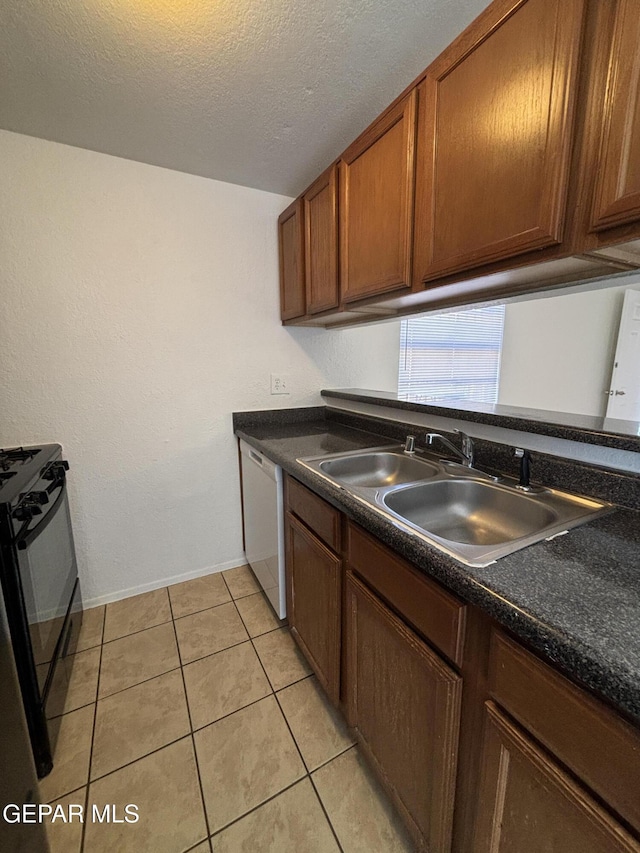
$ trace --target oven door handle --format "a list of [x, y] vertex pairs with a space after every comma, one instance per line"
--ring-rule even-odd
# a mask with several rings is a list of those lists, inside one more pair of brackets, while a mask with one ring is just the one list
[[41, 532], [45, 529], [56, 514], [65, 494], [66, 480], [62, 479], [57, 482], [60, 487], [60, 492], [48, 511], [36, 526], [30, 530], [18, 534], [15, 541], [18, 550], [26, 550], [33, 542]]

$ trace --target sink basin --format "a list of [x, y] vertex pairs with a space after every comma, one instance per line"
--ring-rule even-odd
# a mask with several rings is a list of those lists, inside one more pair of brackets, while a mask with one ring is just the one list
[[543, 489], [530, 493], [520, 492], [512, 484], [491, 482], [471, 477], [441, 477], [431, 482], [402, 486], [386, 491], [378, 500], [379, 508], [408, 526], [432, 544], [469, 565], [481, 567], [529, 545], [562, 533], [612, 509], [611, 505], [551, 489]]
[[558, 535], [613, 509], [609, 504], [553, 489], [536, 488], [529, 492], [520, 491], [511, 477], [494, 478], [476, 469], [437, 459], [404, 453], [401, 445], [387, 446], [306, 458], [296, 461], [385, 516], [395, 524], [469, 566], [483, 567], [527, 546]]
[[501, 544], [528, 536], [553, 524], [558, 520], [558, 513], [534, 498], [496, 485], [470, 479], [464, 480], [452, 479], [418, 485], [390, 492], [384, 498], [385, 506], [404, 519], [434, 535], [452, 542], [483, 546]]
[[349, 455], [318, 462], [318, 467], [323, 474], [342, 484], [356, 487], [373, 488], [380, 488], [427, 479], [439, 473], [438, 465], [399, 453], [384, 451], [376, 451]]

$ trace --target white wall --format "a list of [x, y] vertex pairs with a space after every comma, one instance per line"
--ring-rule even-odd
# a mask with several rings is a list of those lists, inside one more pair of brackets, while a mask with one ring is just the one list
[[584, 292], [506, 304], [498, 402], [502, 404], [589, 415], [604, 416], [607, 400], [603, 391], [609, 387], [625, 288], [635, 286], [636, 276], [624, 280], [625, 284]]
[[[0, 283], [2, 294], [0, 322], [0, 446], [60, 441], [71, 464], [70, 486], [75, 536], [85, 600], [94, 604], [243, 562], [236, 450], [231, 423], [231, 411], [321, 404], [320, 388], [354, 386], [395, 390], [397, 379], [398, 323], [339, 331], [283, 328], [279, 323], [276, 217], [290, 199], [2, 131], [0, 133]], [[270, 397], [269, 373], [278, 371], [290, 374], [291, 396]]]

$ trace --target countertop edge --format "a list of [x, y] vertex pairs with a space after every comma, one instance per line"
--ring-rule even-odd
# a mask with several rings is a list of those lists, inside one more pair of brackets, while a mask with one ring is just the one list
[[615, 449], [640, 453], [640, 435], [609, 432], [585, 426], [576, 426], [547, 419], [522, 416], [509, 412], [501, 413], [480, 411], [463, 408], [401, 400], [389, 393], [363, 389], [325, 389], [320, 392], [323, 398], [375, 404], [403, 411], [418, 412], [515, 430]]

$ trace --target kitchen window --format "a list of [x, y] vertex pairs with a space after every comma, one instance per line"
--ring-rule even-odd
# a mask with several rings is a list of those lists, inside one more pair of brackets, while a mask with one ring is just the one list
[[401, 322], [398, 395], [420, 402], [469, 401], [493, 404], [497, 402], [504, 320], [504, 305], [499, 305], [408, 319]]

